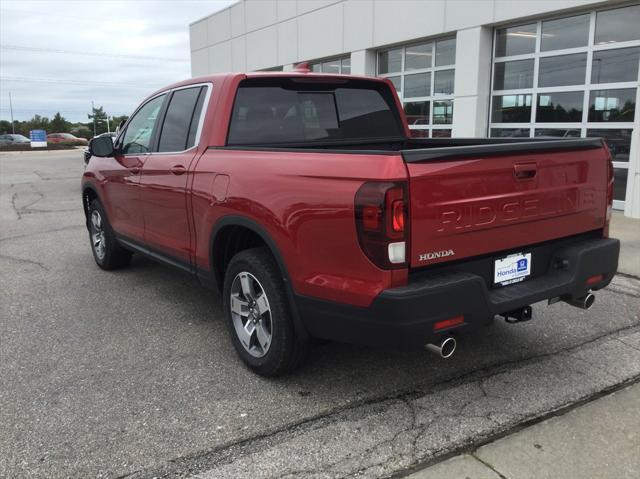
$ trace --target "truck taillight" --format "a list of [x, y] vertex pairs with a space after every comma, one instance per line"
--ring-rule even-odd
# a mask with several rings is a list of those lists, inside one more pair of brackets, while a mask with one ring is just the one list
[[606, 238], [609, 236], [609, 224], [611, 219], [612, 211], [613, 198], [614, 186], [614, 173], [613, 160], [610, 152], [608, 148], [604, 142], [607, 155], [607, 187], [606, 210], [605, 222], [603, 234]]
[[394, 182], [366, 182], [358, 190], [355, 197], [355, 216], [359, 242], [364, 252], [371, 261], [379, 267], [384, 269], [401, 268], [406, 267], [407, 237], [407, 191], [406, 184]]

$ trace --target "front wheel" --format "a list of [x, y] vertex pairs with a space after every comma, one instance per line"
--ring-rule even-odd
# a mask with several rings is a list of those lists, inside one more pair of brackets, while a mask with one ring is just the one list
[[255, 372], [264, 376], [278, 376], [290, 372], [300, 364], [304, 356], [305, 343], [296, 335], [281, 273], [272, 257], [263, 247], [239, 252], [231, 261], [225, 275], [223, 299], [225, 312], [235, 349], [246, 365]]

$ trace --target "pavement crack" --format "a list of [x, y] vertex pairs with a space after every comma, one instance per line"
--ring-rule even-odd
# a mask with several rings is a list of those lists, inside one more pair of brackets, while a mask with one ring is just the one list
[[14, 261], [19, 263], [26, 264], [32, 264], [38, 266], [43, 269], [47, 271], [51, 269], [42, 263], [38, 261], [21, 258], [3, 254], [0, 254], [0, 259], [6, 259]]
[[502, 479], [508, 479], [508, 477], [503, 474], [498, 470], [491, 464], [478, 457], [475, 451], [469, 454], [476, 460], [481, 463], [486, 467], [490, 469], [494, 472]]

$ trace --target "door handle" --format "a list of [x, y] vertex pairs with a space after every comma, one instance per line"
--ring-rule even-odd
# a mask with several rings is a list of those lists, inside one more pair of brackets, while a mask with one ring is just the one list
[[140, 168], [138, 167], [132, 167], [128, 170], [132, 173], [131, 174], [135, 175], [139, 174], [140, 170]]
[[175, 175], [181, 175], [185, 173], [186, 172], [186, 168], [184, 166], [180, 165], [173, 165], [175, 166], [171, 167], [171, 173], [173, 173]]
[[514, 175], [517, 180], [527, 180], [532, 179], [536, 176], [537, 172], [537, 167], [536, 163], [524, 163], [520, 164], [514, 164]]

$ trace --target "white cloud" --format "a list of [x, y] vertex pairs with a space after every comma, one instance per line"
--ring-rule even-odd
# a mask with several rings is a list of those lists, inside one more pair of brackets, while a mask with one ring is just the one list
[[[23, 120], [31, 118], [36, 113], [51, 117], [58, 110], [70, 121], [86, 121], [92, 100], [111, 115], [129, 114], [141, 100], [155, 89], [190, 76], [188, 24], [232, 4], [236, 0], [178, 1], [41, 1], [3, 0], [0, 6], [0, 47], [0, 100], [0, 119], [10, 118], [8, 95], [11, 91], [15, 119]], [[162, 58], [167, 60], [152, 60], [129, 58], [125, 56]], [[49, 50], [72, 52], [77, 53], [57, 53]], [[85, 56], [79, 52], [97, 53]]]

